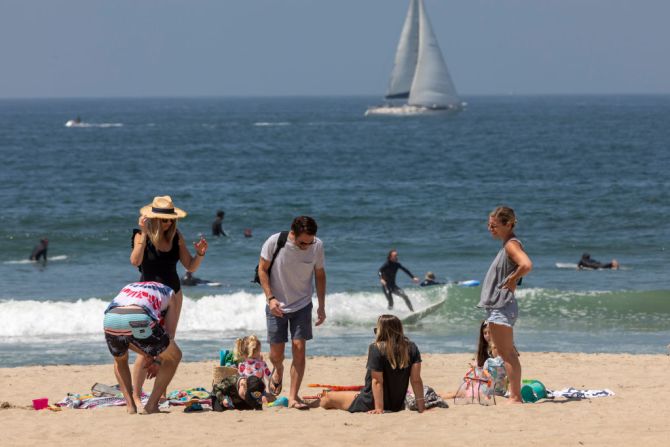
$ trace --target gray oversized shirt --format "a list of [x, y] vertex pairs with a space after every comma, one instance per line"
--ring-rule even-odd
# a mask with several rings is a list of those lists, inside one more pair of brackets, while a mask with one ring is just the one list
[[[479, 303], [477, 307], [490, 309], [503, 307], [507, 304], [513, 302], [515, 299], [514, 293], [508, 289], [502, 287], [505, 283], [510, 275], [516, 270], [517, 264], [507, 255], [504, 244], [490, 266], [483, 283]], [[523, 247], [521, 241], [515, 237], [506, 242], [515, 241]]]

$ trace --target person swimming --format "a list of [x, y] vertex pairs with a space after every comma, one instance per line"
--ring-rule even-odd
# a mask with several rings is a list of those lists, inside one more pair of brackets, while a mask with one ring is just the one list
[[602, 263], [592, 258], [589, 253], [583, 253], [581, 258], [578, 264], [578, 269], [588, 269], [592, 270], [603, 269], [611, 269], [616, 270], [619, 268], [619, 264], [617, 260], [613, 258], [610, 263]]

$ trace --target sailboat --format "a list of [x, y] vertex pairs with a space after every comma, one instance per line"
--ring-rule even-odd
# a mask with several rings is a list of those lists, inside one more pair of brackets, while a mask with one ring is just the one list
[[427, 15], [423, 0], [411, 0], [396, 52], [395, 61], [388, 90], [385, 96], [386, 101], [407, 99], [407, 104], [397, 105], [390, 102], [381, 106], [369, 107], [364, 116], [375, 115], [388, 115], [407, 116], [431, 114], [457, 113], [465, 107], [466, 103], [459, 98]]

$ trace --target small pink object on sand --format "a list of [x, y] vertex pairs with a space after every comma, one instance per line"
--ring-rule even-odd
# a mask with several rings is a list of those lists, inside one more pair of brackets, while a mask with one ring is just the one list
[[40, 410], [44, 409], [48, 407], [48, 398], [38, 398], [40, 399], [35, 399], [31, 402], [33, 402], [33, 408], [36, 410]]

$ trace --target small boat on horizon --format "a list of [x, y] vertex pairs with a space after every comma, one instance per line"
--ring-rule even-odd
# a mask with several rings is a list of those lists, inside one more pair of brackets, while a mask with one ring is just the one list
[[426, 12], [423, 0], [411, 0], [396, 52], [394, 65], [388, 90], [384, 98], [389, 101], [407, 99], [407, 103], [399, 105], [392, 102], [383, 105], [368, 108], [364, 116], [376, 115], [399, 116], [438, 115], [459, 113], [467, 104], [459, 98]]

